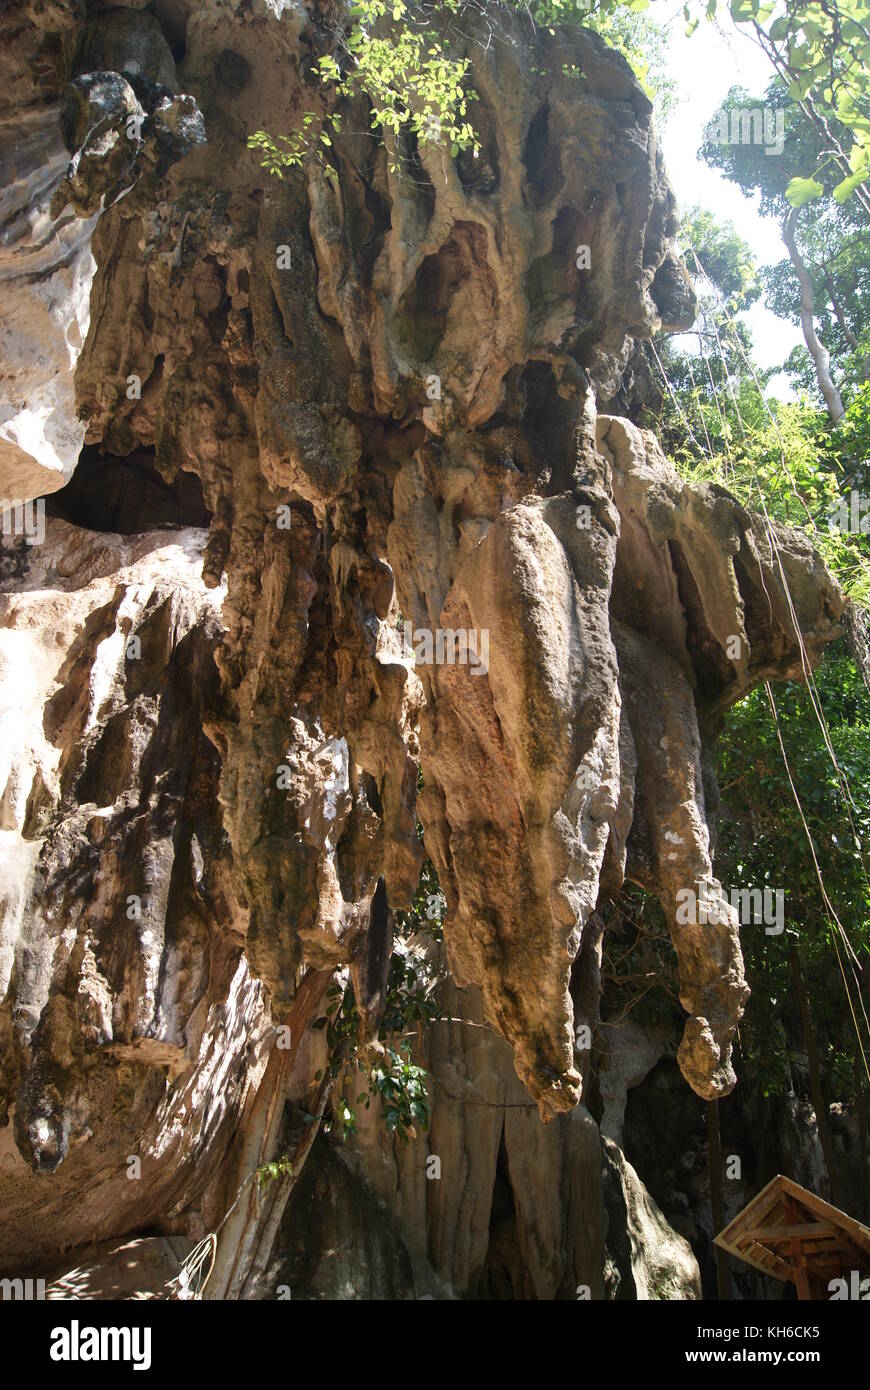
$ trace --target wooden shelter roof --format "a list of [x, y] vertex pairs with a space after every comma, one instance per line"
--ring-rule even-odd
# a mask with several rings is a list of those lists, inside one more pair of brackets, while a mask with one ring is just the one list
[[825, 1283], [846, 1270], [856, 1269], [863, 1274], [870, 1274], [870, 1229], [785, 1176], [779, 1174], [769, 1182], [715, 1238], [715, 1244], [764, 1273], [782, 1281], [795, 1281], [796, 1268], [801, 1267]]

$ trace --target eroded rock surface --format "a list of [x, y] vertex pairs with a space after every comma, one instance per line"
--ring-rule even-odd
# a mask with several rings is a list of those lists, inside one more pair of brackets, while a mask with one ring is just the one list
[[[595, 408], [616, 394], [633, 341], [690, 323], [695, 305], [670, 243], [677, 223], [648, 103], [624, 61], [577, 27], [534, 36], [525, 17], [467, 15], [479, 161], [409, 144], [390, 155], [370, 134], [363, 103], [348, 103], [331, 155], [334, 179], [315, 162], [278, 183], [245, 147], [263, 127], [277, 135], [328, 97], [306, 84], [307, 56], [343, 20], [337, 7], [155, 2], [153, 9], [15, 2], [3, 13], [8, 256], [16, 303], [37, 305], [5, 345], [2, 492], [36, 498], [66, 477], [84, 436], [88, 475], [36, 545], [6, 540], [2, 588], [4, 904], [0, 941], [0, 1188], [7, 1216], [0, 1265], [155, 1228], [199, 1238], [214, 1227], [234, 1196], [251, 1097], [304, 971], [351, 968], [367, 1039], [382, 1001], [394, 909], [410, 903], [426, 852], [447, 896], [446, 959], [461, 999], [423, 1045], [437, 1092], [430, 1138], [402, 1153], [365, 1131], [353, 1169], [319, 1170], [315, 1147], [309, 1180], [339, 1226], [360, 1180], [392, 1213], [363, 1222], [361, 1245], [388, 1295], [571, 1297], [577, 1284], [604, 1293], [606, 1217], [598, 1128], [584, 1105], [590, 1063], [576, 1048], [576, 1026], [597, 1016], [597, 910], [628, 878], [657, 895], [668, 913], [687, 1018], [678, 1062], [689, 1085], [706, 1099], [726, 1094], [734, 1082], [731, 1042], [746, 996], [736, 914], [715, 881], [710, 847], [717, 805], [709, 753], [717, 719], [728, 705], [765, 678], [795, 677], [839, 631], [841, 595], [806, 541], [781, 529], [771, 535], [721, 488], [683, 483], [651, 437]], [[99, 457], [134, 533], [138, 474], [147, 466], [181, 497], [181, 475], [196, 475], [205, 524], [128, 534], [100, 533]], [[691, 1258], [675, 1236], [667, 1267], [632, 1264], [637, 1296], [695, 1296]], [[662, 1233], [630, 1167], [608, 1200], [635, 1241]], [[691, 926], [677, 913], [679, 890], [703, 883], [722, 913], [717, 925]], [[297, 1099], [309, 1098], [323, 1057], [304, 1047], [291, 1072]], [[450, 1165], [450, 1181], [427, 1184], [426, 1144]], [[343, 1294], [347, 1265], [316, 1286]], [[128, 1158], [142, 1159], [142, 1181], [129, 1181]]]
[[[166, 1212], [189, 1181], [204, 1184], [232, 1137], [256, 1062], [264, 1021], [262, 985], [251, 977], [242, 949], [247, 918], [228, 870], [231, 856], [218, 805], [219, 758], [203, 731], [218, 690], [213, 651], [219, 638], [222, 593], [201, 583], [204, 532], [180, 529], [129, 538], [83, 531], [49, 518], [45, 542], [27, 551], [25, 573], [0, 586], [3, 745], [2, 786], [3, 919], [0, 958], [3, 1119], [0, 1152], [4, 1189], [16, 1192], [4, 1222], [5, 1257], [34, 1255], [145, 1224], [154, 1210]], [[131, 1181], [127, 1158], [139, 1161], [141, 1177]], [[63, 1180], [52, 1186], [45, 1176], [61, 1169]]]

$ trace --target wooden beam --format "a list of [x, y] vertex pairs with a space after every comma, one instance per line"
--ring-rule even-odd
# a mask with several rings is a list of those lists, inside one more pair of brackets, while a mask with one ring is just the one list
[[797, 1200], [805, 1208], [824, 1220], [835, 1220], [836, 1224], [855, 1241], [858, 1247], [870, 1254], [870, 1228], [864, 1226], [857, 1220], [786, 1177], [781, 1176], [779, 1180], [783, 1191]]
[[864, 1276], [870, 1273], [870, 1228], [851, 1217], [783, 1175], [777, 1175], [714, 1239], [717, 1246], [761, 1272], [779, 1280], [794, 1283], [799, 1296], [804, 1298], [825, 1297], [825, 1288], [831, 1277], [855, 1268]]
[[763, 1242], [788, 1240], [794, 1237], [809, 1240], [825, 1238], [842, 1234], [833, 1223], [810, 1221], [805, 1223], [798, 1222], [793, 1224], [757, 1227], [741, 1233], [741, 1239], [749, 1239]]
[[[807, 1301], [812, 1299], [812, 1289], [804, 1255], [799, 1238], [793, 1238], [788, 1243], [787, 1254], [793, 1270], [793, 1280], [795, 1284], [798, 1300]], [[797, 1222], [797, 1208], [793, 1197], [789, 1195], [784, 1195], [782, 1205], [788, 1222], [800, 1230], [802, 1224]]]

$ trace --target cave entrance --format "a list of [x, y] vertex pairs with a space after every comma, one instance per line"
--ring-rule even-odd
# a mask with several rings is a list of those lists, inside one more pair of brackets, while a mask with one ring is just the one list
[[534, 1299], [535, 1294], [526, 1270], [521, 1251], [518, 1223], [503, 1129], [502, 1128], [490, 1213], [489, 1244], [478, 1287], [478, 1298], [482, 1300], [511, 1301]]
[[173, 484], [169, 485], [155, 468], [155, 449], [143, 447], [124, 457], [100, 454], [98, 446], [86, 446], [82, 451], [73, 476], [64, 488], [46, 497], [46, 513], [91, 531], [133, 535], [169, 525], [208, 528], [212, 517], [204, 502], [200, 480], [195, 474], [180, 472]]

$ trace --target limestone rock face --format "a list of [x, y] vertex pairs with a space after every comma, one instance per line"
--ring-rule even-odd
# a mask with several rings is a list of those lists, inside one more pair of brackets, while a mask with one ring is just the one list
[[154, 1205], [165, 1211], [201, 1162], [205, 1179], [234, 1132], [264, 1026], [262, 986], [252, 979], [242, 952], [246, 918], [230, 874], [231, 856], [217, 801], [220, 765], [215, 748], [203, 731], [218, 691], [213, 652], [220, 635], [221, 591], [202, 585], [203, 531], [179, 529], [130, 537], [96, 534], [49, 518], [44, 543], [30, 549], [25, 572], [3, 583], [0, 598], [0, 662], [3, 724], [2, 805], [3, 916], [0, 957], [3, 1122], [0, 1139], [0, 1174], [16, 1196], [4, 1223], [5, 1257], [38, 1254], [145, 1223]]
[[[0, 494], [27, 500], [60, 487], [82, 452], [75, 482], [49, 505], [42, 541], [4, 535], [0, 589], [0, 853], [4, 861], [0, 964], [0, 1268], [144, 1232], [194, 1240], [215, 1228], [235, 1197], [257, 1107], [251, 1099], [310, 972], [352, 972], [365, 1044], [376, 1034], [396, 909], [410, 904], [427, 854], [445, 893], [446, 1021], [420, 1044], [436, 1089], [431, 1135], [404, 1151], [365, 1126], [344, 1158], [313, 1148], [307, 1200], [325, 1208], [301, 1255], [299, 1191], [282, 1224], [268, 1279], [306, 1278], [313, 1296], [428, 1296], [603, 1297], [609, 1212], [630, 1243], [661, 1239], [665, 1224], [616, 1152], [603, 1179], [598, 1129], [587, 1106], [591, 1064], [576, 1028], [597, 1021], [602, 906], [628, 878], [658, 896], [671, 923], [687, 1020], [677, 1059], [688, 1085], [709, 1100], [732, 1088], [731, 1043], [746, 997], [737, 920], [711, 869], [716, 796], [708, 748], [722, 710], [763, 679], [800, 676], [839, 632], [842, 597], [804, 539], [764, 527], [721, 488], [681, 481], [651, 437], [595, 408], [615, 396], [634, 340], [691, 323], [694, 297], [671, 244], [677, 222], [647, 99], [624, 61], [579, 27], [534, 35], [524, 15], [464, 16], [480, 159], [372, 140], [363, 103], [347, 103], [329, 159], [270, 179], [246, 143], [261, 128], [280, 136], [328, 99], [306, 74], [346, 14], [340, 5], [158, 0], [150, 7], [14, 0], [0, 19], [3, 333]], [[660, 1264], [630, 1261], [636, 1297], [695, 1296], [697, 1270], [676, 1235]], [[308, 1038], [279, 1076], [304, 1110], [313, 1105], [324, 1056]], [[333, 1235], [351, 1220], [358, 1185], [362, 1281], [322, 1264]], [[679, 893], [701, 883], [721, 910], [707, 926], [681, 920]], [[425, 1179], [427, 1145], [451, 1179]], [[93, 1254], [69, 1262], [99, 1288]]]
[[697, 1262], [687, 1241], [673, 1230], [617, 1146], [605, 1138], [603, 1142], [610, 1250], [611, 1297], [619, 1299], [664, 1300], [700, 1299], [702, 1293]]
[[56, 102], [5, 109], [0, 95], [0, 284], [4, 301], [0, 337], [3, 371], [0, 381], [0, 465], [4, 499], [29, 499], [61, 488], [73, 472], [86, 431], [76, 415], [73, 371], [89, 326], [89, 295], [96, 266], [89, 247], [95, 219], [50, 211], [52, 198], [69, 162], [61, 135]]

